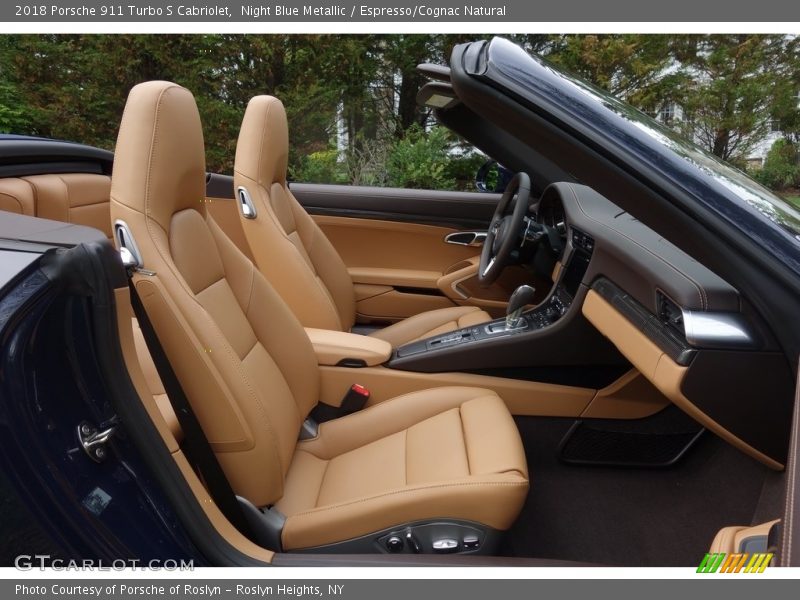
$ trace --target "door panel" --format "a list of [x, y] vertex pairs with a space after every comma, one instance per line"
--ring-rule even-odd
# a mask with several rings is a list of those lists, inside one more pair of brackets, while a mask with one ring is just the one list
[[360, 218], [314, 215], [315, 220], [345, 262], [356, 288], [358, 320], [362, 322], [379, 321], [396, 321], [425, 311], [456, 306], [456, 302], [443, 293], [437, 284], [448, 269], [473, 258], [479, 248], [444, 243], [445, 236], [457, 230], [446, 227]]
[[347, 266], [356, 287], [357, 311], [362, 321], [379, 320], [391, 321], [417, 314], [424, 311], [461, 305], [477, 305], [496, 317], [504, 314], [508, 298], [517, 285], [531, 282], [531, 275], [519, 267], [507, 269], [495, 284], [484, 290], [477, 282], [477, 276], [480, 248], [449, 243], [445, 242], [445, 236], [458, 230], [447, 227], [372, 219], [323, 215], [314, 215], [314, 219], [339, 253]]
[[291, 183], [290, 188], [297, 199], [310, 214], [343, 216], [436, 225], [459, 229], [486, 229], [500, 198], [499, 194], [468, 192], [455, 192], [373, 187]]
[[315, 215], [314, 219], [338, 252], [348, 268], [365, 268], [392, 269], [400, 271], [427, 271], [441, 274], [451, 266], [478, 255], [480, 248], [445, 243], [444, 239], [447, 234], [457, 231], [451, 228], [402, 222], [333, 216]]

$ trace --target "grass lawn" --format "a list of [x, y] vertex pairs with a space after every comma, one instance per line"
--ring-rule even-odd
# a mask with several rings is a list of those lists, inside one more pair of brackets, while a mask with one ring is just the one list
[[800, 196], [786, 196], [787, 199], [791, 202], [797, 207], [800, 208]]

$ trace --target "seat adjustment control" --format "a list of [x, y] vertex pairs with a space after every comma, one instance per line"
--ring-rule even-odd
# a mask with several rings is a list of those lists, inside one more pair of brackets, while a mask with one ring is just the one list
[[404, 542], [399, 536], [393, 535], [386, 540], [385, 545], [388, 552], [393, 553], [397, 553], [402, 551], [404, 547]]
[[380, 533], [375, 540], [374, 549], [389, 554], [429, 554], [486, 553], [493, 551], [494, 547], [489, 533], [470, 523], [441, 520], [431, 522], [416, 522], [391, 530], [386, 530]]
[[478, 537], [473, 535], [463, 537], [463, 545], [465, 550], [473, 550], [479, 548], [480, 544], [480, 541]]
[[459, 543], [456, 539], [446, 538], [433, 541], [432, 548], [435, 553], [451, 553], [459, 551]]
[[405, 536], [406, 540], [412, 552], [417, 554], [422, 552], [422, 550], [419, 543], [411, 530], [408, 530]]

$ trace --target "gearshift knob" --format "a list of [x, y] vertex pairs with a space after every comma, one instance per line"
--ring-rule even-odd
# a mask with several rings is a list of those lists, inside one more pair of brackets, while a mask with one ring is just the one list
[[521, 316], [523, 310], [525, 306], [533, 302], [535, 294], [535, 288], [529, 285], [522, 285], [517, 288], [510, 297], [507, 307], [506, 324], [506, 329], [512, 329], [516, 327], [520, 324]]

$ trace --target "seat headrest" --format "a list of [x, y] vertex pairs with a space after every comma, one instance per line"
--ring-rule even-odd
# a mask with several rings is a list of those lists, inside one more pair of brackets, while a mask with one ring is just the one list
[[267, 188], [274, 183], [285, 184], [288, 159], [288, 125], [285, 109], [281, 101], [272, 96], [263, 95], [252, 98], [249, 102], [242, 123], [238, 139], [235, 160], [235, 171]]
[[205, 153], [201, 121], [193, 95], [186, 89], [173, 83], [164, 81], [151, 81], [134, 86], [129, 94], [118, 134], [112, 180], [111, 198], [153, 219], [167, 232], [173, 213], [192, 207], [205, 214]]

